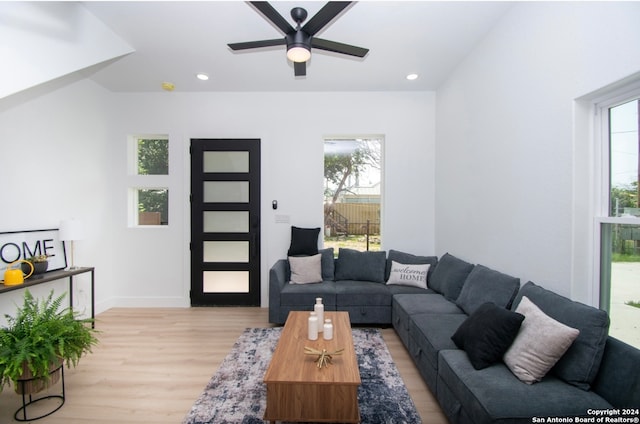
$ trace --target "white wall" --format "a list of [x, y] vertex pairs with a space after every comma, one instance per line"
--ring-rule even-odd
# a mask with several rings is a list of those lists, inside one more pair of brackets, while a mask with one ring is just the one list
[[[83, 221], [86, 227], [86, 240], [75, 242], [75, 264], [81, 266], [95, 266], [100, 280], [96, 293], [98, 299], [108, 299], [114, 296], [112, 271], [115, 267], [113, 255], [115, 243], [110, 234], [110, 217], [113, 206], [108, 197], [110, 164], [106, 159], [110, 146], [105, 143], [105, 134], [112, 108], [104, 90], [89, 82], [67, 78], [0, 101], [0, 179], [3, 183], [3, 194], [0, 203], [0, 231], [14, 231], [57, 228], [61, 220], [74, 217]], [[0, 313], [11, 312], [14, 303], [21, 303], [22, 289], [0, 296]], [[76, 305], [82, 309], [89, 304], [88, 275], [77, 278], [82, 293], [76, 293]], [[54, 286], [66, 291], [66, 282], [31, 289], [34, 294], [44, 295]]]
[[[187, 306], [189, 302], [189, 164], [188, 147], [190, 138], [260, 138], [262, 142], [262, 302], [266, 306], [269, 268], [278, 258], [285, 257], [290, 235], [290, 225], [275, 224], [275, 214], [290, 216], [291, 225], [322, 226], [323, 136], [339, 134], [383, 134], [385, 138], [385, 194], [383, 246], [420, 254], [434, 254], [434, 195], [435, 93], [187, 93], [119, 94], [107, 92], [89, 81], [70, 78], [0, 101], [0, 179], [11, 182], [5, 189], [5, 198], [16, 197], [10, 208], [2, 207], [1, 231], [56, 227], [61, 219], [73, 216], [83, 220], [88, 230], [86, 240], [76, 243], [76, 264], [96, 266], [98, 312], [113, 306]], [[131, 134], [170, 134], [169, 226], [165, 228], [128, 228], [126, 205], [130, 179], [127, 175], [126, 139]], [[17, 295], [0, 297], [0, 311], [10, 310]], [[270, 208], [274, 198], [280, 203], [277, 212]], [[37, 197], [24, 188], [41, 188]]]
[[[116, 96], [118, 114], [111, 129], [109, 143], [114, 146], [123, 146], [127, 135], [139, 133], [167, 133], [173, 148], [169, 163], [173, 164], [170, 191], [170, 229], [127, 229], [124, 211], [118, 214], [114, 236], [128, 248], [117, 251], [117, 264], [125, 264], [132, 274], [118, 283], [119, 304], [139, 304], [142, 296], [151, 304], [163, 303], [161, 296], [175, 304], [184, 305], [188, 302], [189, 183], [188, 148], [191, 138], [261, 138], [262, 164], [262, 303], [266, 306], [269, 268], [278, 259], [285, 257], [290, 240], [290, 224], [275, 224], [275, 215], [289, 215], [291, 225], [306, 227], [322, 226], [323, 160], [323, 136], [339, 134], [383, 134], [385, 138], [385, 190], [383, 247], [400, 249], [421, 254], [430, 254], [434, 251], [433, 190], [434, 108], [435, 100], [433, 93], [163, 93], [159, 94], [124, 94]], [[127, 180], [123, 177], [126, 164], [123, 149], [113, 149], [111, 161], [118, 172], [112, 188], [123, 209]], [[133, 253], [141, 263], [169, 264], [150, 269], [137, 268], [132, 259]], [[272, 200], [278, 200], [279, 208], [275, 212], [271, 207]], [[140, 286], [135, 282], [147, 280], [149, 285]]]
[[[439, 255], [447, 251], [475, 263], [481, 263], [521, 278], [523, 283], [530, 280], [563, 294], [588, 303], [592, 301], [589, 282], [582, 279], [591, 259], [575, 253], [583, 246], [571, 247], [576, 232], [586, 232], [592, 221], [584, 218], [585, 210], [574, 210], [574, 183], [578, 188], [588, 184], [590, 164], [573, 162], [588, 160], [586, 140], [574, 138], [576, 133], [584, 137], [585, 130], [574, 132], [574, 99], [640, 70], [640, 28], [637, 24], [640, 8], [639, 3], [589, 2], [529, 2], [516, 4], [437, 92], [436, 199], [436, 249]], [[573, 170], [574, 164], [584, 171], [574, 179]], [[572, 260], [578, 261], [572, 270]]]

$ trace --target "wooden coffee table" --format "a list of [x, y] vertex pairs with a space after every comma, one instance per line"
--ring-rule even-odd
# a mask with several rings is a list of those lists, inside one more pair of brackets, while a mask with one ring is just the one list
[[[358, 365], [355, 353], [348, 312], [325, 312], [325, 318], [330, 318], [334, 326], [334, 339], [327, 341], [323, 340], [321, 332], [317, 341], [312, 341], [307, 338], [309, 312], [292, 311], [289, 314], [277, 346], [264, 378], [267, 390], [267, 399], [264, 419], [270, 421], [359, 423], [360, 419], [357, 395], [358, 387], [361, 383]], [[318, 369], [315, 355], [305, 355], [304, 347], [331, 352], [344, 348], [343, 354], [333, 356], [332, 365]]]

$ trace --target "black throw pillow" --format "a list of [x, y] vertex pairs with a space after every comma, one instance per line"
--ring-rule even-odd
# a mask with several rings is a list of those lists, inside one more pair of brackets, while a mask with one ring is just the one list
[[318, 240], [320, 229], [319, 227], [315, 228], [301, 228], [293, 226], [291, 228], [291, 243], [288, 252], [288, 256], [315, 255], [318, 253]]
[[474, 368], [480, 370], [500, 361], [507, 350], [514, 340], [525, 317], [521, 314], [500, 307], [491, 302], [487, 302], [478, 307], [475, 312], [463, 322], [451, 338], [458, 347], [466, 352]]

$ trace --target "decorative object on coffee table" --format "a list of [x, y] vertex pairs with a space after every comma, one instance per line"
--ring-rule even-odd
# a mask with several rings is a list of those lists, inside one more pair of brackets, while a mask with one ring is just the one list
[[320, 369], [326, 366], [331, 365], [332, 361], [332, 357], [336, 355], [341, 355], [344, 349], [339, 349], [333, 352], [329, 352], [325, 349], [319, 350], [307, 347], [305, 347], [304, 350], [306, 355], [317, 355], [318, 357], [316, 360], [318, 369]]

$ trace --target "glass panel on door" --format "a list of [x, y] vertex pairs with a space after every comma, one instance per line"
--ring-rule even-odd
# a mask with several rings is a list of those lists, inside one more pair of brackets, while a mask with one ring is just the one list
[[204, 241], [203, 258], [204, 262], [219, 263], [247, 263], [249, 260], [249, 241]]
[[233, 233], [247, 233], [249, 230], [249, 211], [203, 211], [203, 228], [204, 232]]
[[204, 202], [211, 203], [247, 203], [249, 200], [249, 181], [204, 181]]
[[245, 173], [249, 171], [249, 154], [245, 151], [207, 151], [209, 152], [204, 152], [203, 167], [204, 172], [229, 173]]
[[203, 271], [203, 293], [249, 293], [249, 271]]

